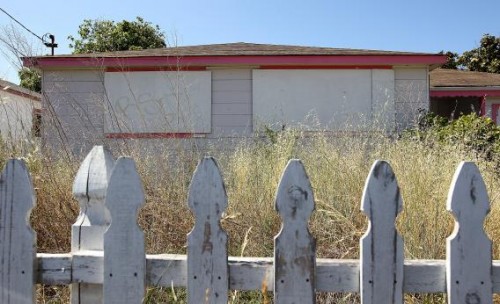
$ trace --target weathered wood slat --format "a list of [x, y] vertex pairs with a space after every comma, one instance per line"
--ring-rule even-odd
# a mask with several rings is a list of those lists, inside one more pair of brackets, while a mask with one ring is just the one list
[[[37, 283], [51, 285], [63, 285], [77, 282], [99, 284], [103, 284], [103, 275], [97, 271], [103, 268], [103, 251], [82, 251], [74, 255], [68, 254], [37, 254], [38, 268]], [[316, 292], [359, 292], [359, 260], [317, 259]], [[403, 291], [409, 293], [446, 293], [446, 260], [406, 260], [404, 266], [404, 280]], [[232, 290], [261, 290], [262, 282], [266, 282], [269, 291], [273, 291], [273, 258], [251, 258], [229, 257], [228, 262], [230, 277], [230, 285]], [[146, 286], [169, 287], [187, 287], [187, 255], [179, 255], [161, 254], [159, 255], [146, 255]], [[493, 293], [500, 293], [500, 261], [494, 260], [492, 269]]]
[[475, 164], [471, 162], [462, 162], [456, 170], [448, 196], [447, 209], [453, 213], [456, 221], [454, 233], [447, 239], [447, 281], [448, 303], [492, 303], [492, 287], [491, 272], [492, 249], [491, 241], [484, 232], [483, 226], [486, 215], [490, 212], [489, 200], [485, 184], [479, 171]]
[[188, 303], [196, 304], [203, 303], [212, 304], [228, 302], [228, 285], [227, 246], [227, 235], [220, 226], [221, 215], [227, 207], [227, 196], [221, 174], [214, 159], [206, 156], [198, 165], [192, 179], [188, 196], [188, 204], [195, 216], [195, 225], [193, 229], [188, 235], [188, 268]]
[[[71, 249], [73, 253], [82, 250], [103, 250], [103, 236], [108, 227], [110, 220], [109, 214], [105, 208], [104, 203], [109, 180], [114, 163], [114, 159], [109, 151], [101, 146], [95, 146], [90, 152], [82, 163], [77, 173], [73, 187], [73, 195], [78, 200], [80, 207], [80, 213], [76, 221], [72, 226], [72, 234]], [[71, 304], [86, 304], [101, 303], [103, 289], [102, 285], [72, 284], [71, 289]], [[102, 268], [96, 271], [102, 272]]]
[[315, 281], [316, 277], [315, 266], [315, 241], [308, 229], [308, 221], [314, 209], [314, 199], [311, 184], [304, 168], [300, 160], [290, 160], [282, 176], [277, 190], [275, 207], [283, 221], [281, 232], [275, 237], [274, 274], [274, 299], [277, 304], [285, 303], [290, 304], [294, 303], [299, 304], [315, 303]]
[[383, 161], [375, 161], [372, 167], [366, 182], [360, 209], [367, 215], [369, 222], [368, 229], [360, 241], [360, 255], [361, 271], [360, 275], [361, 293], [361, 303], [366, 304], [391, 303], [403, 303], [403, 266], [404, 262], [403, 247], [403, 242], [395, 227], [395, 220], [402, 207], [402, 200], [395, 175], [388, 163]]
[[144, 195], [141, 180], [137, 172], [134, 161], [130, 158], [121, 157], [116, 162], [109, 181], [105, 204], [111, 216], [111, 223], [104, 236], [104, 304], [127, 304], [142, 303], [145, 292], [145, 267], [146, 269], [144, 234], [136, 223], [140, 206], [144, 204]]
[[36, 235], [29, 225], [29, 216], [35, 204], [35, 198], [30, 176], [24, 162], [20, 160], [8, 160], [0, 177], [0, 303], [11, 304], [35, 303], [35, 290], [34, 283], [35, 281]]

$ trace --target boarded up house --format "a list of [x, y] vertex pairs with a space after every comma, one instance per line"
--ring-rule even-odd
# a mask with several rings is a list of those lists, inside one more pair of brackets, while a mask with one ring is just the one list
[[47, 110], [44, 138], [49, 145], [60, 143], [72, 146], [73, 150], [86, 149], [92, 144], [110, 140], [178, 138], [199, 138], [206, 141], [222, 137], [243, 137], [250, 136], [264, 127], [277, 128], [299, 127], [312, 131], [361, 131], [374, 126], [390, 131], [407, 127], [413, 124], [419, 109], [429, 109], [429, 71], [446, 61], [446, 56], [434, 54], [242, 43], [230, 43], [107, 53], [48, 56], [26, 59], [24, 64], [41, 69], [43, 76], [44, 106]]

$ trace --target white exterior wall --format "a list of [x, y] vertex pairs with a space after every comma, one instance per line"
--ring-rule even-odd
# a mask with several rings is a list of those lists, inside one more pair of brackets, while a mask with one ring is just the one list
[[0, 133], [3, 141], [14, 143], [20, 140], [27, 140], [31, 139], [31, 135], [33, 122], [33, 115], [34, 109], [40, 109], [41, 105], [39, 101], [32, 100], [32, 99], [14, 94], [4, 90], [0, 90]]
[[394, 104], [394, 70], [253, 70], [253, 100], [254, 126], [264, 125], [278, 129], [283, 126], [298, 127], [308, 130], [316, 131], [323, 130], [349, 130], [356, 131], [377, 128], [375, 129], [393, 130]]
[[[247, 136], [258, 130], [258, 126], [270, 122], [278, 127], [282, 124], [296, 126], [307, 122], [309, 130], [362, 130], [366, 127], [382, 127], [387, 130], [393, 130], [397, 127], [408, 127], [414, 121], [419, 108], [428, 109], [428, 84], [426, 68], [398, 68], [390, 70], [265, 70], [246, 68], [237, 68], [225, 69], [214, 68], [207, 71], [211, 76], [211, 98], [210, 109], [203, 109], [205, 114], [209, 111], [210, 127], [201, 136], [208, 139]], [[101, 70], [43, 71], [44, 101], [44, 120], [43, 134], [45, 142], [53, 148], [63, 145], [78, 153], [87, 151], [92, 145], [106, 143], [105, 133], [113, 130], [106, 129], [106, 122], [115, 118], [106, 110], [110, 105], [105, 85], [105, 72]], [[314, 116], [307, 121], [307, 113]]]
[[396, 120], [397, 128], [400, 130], [413, 126], [418, 121], [419, 110], [429, 110], [429, 89], [428, 68], [412, 68], [402, 67], [400, 68], [395, 68], [395, 100]]

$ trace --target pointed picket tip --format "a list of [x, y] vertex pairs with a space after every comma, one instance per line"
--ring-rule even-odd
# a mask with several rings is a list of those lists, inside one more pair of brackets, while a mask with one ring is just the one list
[[15, 190], [13, 193], [13, 201], [21, 205], [15, 208], [26, 215], [24, 217], [25, 224], [29, 225], [30, 212], [35, 205], [36, 201], [31, 179], [29, 172], [23, 160], [15, 159], [11, 159], [7, 161], [1, 174], [0, 184], [3, 192], [8, 187]]
[[297, 159], [291, 159], [288, 163], [281, 177], [276, 196], [275, 207], [276, 211], [281, 215], [283, 219], [294, 219], [298, 215], [302, 218], [307, 220], [315, 209], [313, 191], [309, 178], [301, 161]]
[[76, 175], [73, 187], [73, 195], [78, 199], [92, 198], [97, 199], [104, 199], [112, 169], [115, 161], [110, 151], [106, 148], [102, 146], [94, 146], [82, 163]]
[[477, 166], [472, 162], [461, 162], [455, 172], [448, 196], [447, 205], [447, 210], [455, 214], [455, 216], [475, 214], [479, 215], [483, 217], [490, 212], [490, 205], [487, 190], [481, 174]]
[[191, 181], [188, 194], [188, 206], [195, 212], [197, 212], [199, 204], [209, 206], [213, 206], [216, 214], [221, 214], [227, 207], [227, 197], [224, 182], [216, 161], [213, 157], [204, 157], [198, 164]]
[[128, 157], [120, 157], [116, 162], [111, 174], [107, 191], [106, 203], [105, 204], [108, 209], [119, 208], [126, 208], [131, 206], [124, 206], [125, 203], [134, 206], [138, 207], [142, 205], [144, 201], [144, 193], [141, 179], [137, 171], [135, 163], [133, 159]]
[[[395, 202], [396, 208], [396, 215], [402, 211], [402, 201], [399, 188], [395, 174], [392, 169], [392, 168], [388, 162], [381, 160], [376, 160], [372, 166], [366, 181], [361, 204], [361, 209], [366, 215], [370, 216], [371, 204], [375, 204], [371, 208], [384, 208], [381, 204], [391, 203]], [[381, 199], [372, 199], [375, 197], [379, 197]]]

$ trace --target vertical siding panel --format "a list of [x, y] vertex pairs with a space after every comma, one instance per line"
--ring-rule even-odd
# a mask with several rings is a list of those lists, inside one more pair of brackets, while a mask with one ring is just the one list
[[452, 304], [459, 303], [492, 303], [492, 243], [483, 230], [484, 219], [490, 210], [489, 200], [484, 182], [478, 169], [473, 162], [462, 162], [456, 170], [448, 196], [447, 209], [452, 212], [456, 220], [454, 233], [447, 239], [447, 283], [448, 303]]
[[361, 300], [363, 304], [395, 303], [393, 304], [403, 303], [403, 269], [404, 263], [403, 242], [395, 227], [395, 221], [402, 208], [402, 201], [396, 178], [389, 164], [383, 161], [375, 161], [366, 182], [362, 200], [361, 210], [368, 216], [369, 222], [368, 230], [360, 241], [360, 282]]
[[280, 304], [300, 304], [315, 303], [315, 270], [316, 266], [315, 249], [315, 241], [308, 229], [308, 221], [314, 209], [314, 199], [311, 184], [304, 168], [300, 160], [290, 160], [282, 176], [276, 196], [275, 207], [283, 221], [282, 229], [275, 239], [275, 250], [274, 261], [275, 281], [274, 285], [275, 303]]
[[104, 304], [141, 304], [144, 297], [145, 291], [145, 251], [144, 234], [140, 229], [137, 223], [137, 219], [139, 208], [144, 202], [144, 196], [142, 184], [136, 169], [134, 161], [130, 158], [121, 157], [117, 161], [110, 178], [105, 204], [111, 215], [111, 225], [104, 235]]
[[89, 149], [95, 144], [102, 143], [104, 135], [104, 120], [106, 97], [104, 85], [104, 73], [100, 70], [85, 71], [81, 70], [73, 70], [69, 71], [44, 71], [42, 77], [43, 98], [42, 104], [44, 109], [42, 134], [44, 145], [54, 150], [62, 150], [79, 154]]
[[188, 265], [188, 303], [193, 304], [205, 303], [209, 304], [228, 303], [228, 285], [229, 287], [227, 256], [227, 235], [220, 225], [221, 214], [227, 207], [227, 196], [221, 174], [214, 159], [206, 156], [198, 165], [192, 179], [188, 196], [188, 204], [195, 216], [196, 221], [193, 229], [188, 235], [188, 255], [187, 259]]
[[428, 73], [427, 67], [423, 67], [421, 68], [395, 68], [395, 97], [396, 119], [397, 128], [401, 130], [415, 125], [419, 116], [419, 110], [429, 110], [429, 96]]
[[28, 218], [35, 203], [35, 199], [31, 179], [23, 161], [19, 160], [9, 160], [6, 165], [1, 175], [0, 184], [0, 303], [5, 304], [23, 304], [35, 303], [35, 283], [36, 237], [35, 232], [31, 229]]
[[[212, 73], [212, 137], [229, 136], [239, 136], [250, 135], [252, 131], [252, 74], [250, 69], [236, 69], [232, 70], [213, 70]], [[237, 120], [235, 115], [239, 117]], [[236, 120], [235, 122], [227, 123]]]

